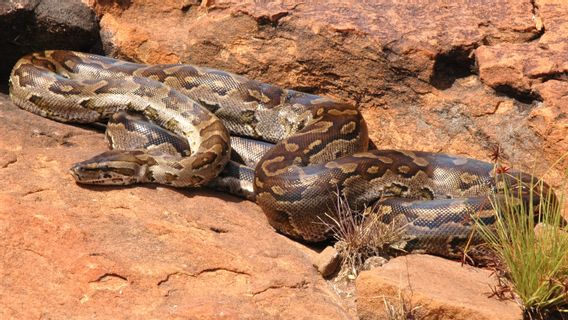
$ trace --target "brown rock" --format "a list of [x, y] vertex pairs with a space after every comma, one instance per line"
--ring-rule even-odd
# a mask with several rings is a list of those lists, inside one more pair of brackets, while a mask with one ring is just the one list
[[314, 261], [314, 265], [323, 277], [328, 277], [337, 271], [339, 267], [342, 260], [340, 255], [338, 251], [332, 246], [327, 246], [322, 252], [318, 254]]
[[405, 101], [416, 99], [416, 90], [427, 92], [433, 90], [424, 82], [432, 79], [443, 81], [443, 76], [464, 71], [451, 68], [472, 66], [473, 60], [469, 55], [475, 47], [483, 43], [520, 42], [532, 39], [540, 33], [531, 19], [532, 7], [530, 1], [503, 1], [497, 4], [480, 1], [461, 1], [441, 7], [429, 1], [408, 3], [401, 1], [359, 1], [355, 3], [340, 1], [272, 1], [268, 2], [248, 1], [218, 1], [201, 3], [155, 0], [119, 6], [114, 2], [103, 0], [89, 0], [101, 17], [102, 34], [107, 41], [106, 52], [125, 56], [148, 63], [179, 61], [207, 65], [245, 74], [257, 79], [285, 86], [333, 94], [352, 102], [384, 105], [391, 102], [387, 98], [401, 99], [400, 92], [410, 95]]
[[554, 186], [561, 186], [564, 169], [568, 166], [568, 159], [549, 169], [568, 149], [568, 127], [566, 113], [566, 69], [568, 46], [566, 19], [568, 4], [564, 1], [457, 1], [450, 4], [446, 1], [360, 1], [354, 2], [334, 1], [237, 1], [173, 1], [117, 2], [102, 0], [89, 0], [101, 18], [102, 33], [106, 53], [149, 63], [182, 62], [220, 68], [270, 83], [337, 98], [360, 106], [368, 123], [371, 137], [380, 148], [414, 149], [458, 154], [489, 161], [493, 146], [500, 145], [506, 158], [504, 165], [543, 175]]
[[[527, 116], [523, 122], [523, 128], [532, 131], [540, 148], [531, 151], [538, 156], [532, 159], [529, 155], [524, 162], [528, 163], [532, 161], [545, 163], [549, 166], [565, 155], [568, 149], [568, 79], [568, 40], [566, 36], [568, 29], [568, 3], [564, 1], [552, 0], [535, 1], [535, 8], [533, 17], [537, 26], [542, 30], [541, 34], [532, 41], [524, 43], [504, 43], [492, 46], [480, 46], [475, 52], [476, 60], [479, 67], [479, 75], [482, 82], [498, 91], [503, 92], [525, 102], [536, 101], [529, 107]], [[563, 176], [562, 172], [568, 165], [568, 158], [565, 158], [551, 171], [547, 178], [554, 184], [559, 185]], [[543, 152], [534, 152], [539, 149]]]
[[68, 171], [71, 164], [106, 150], [102, 133], [50, 121], [18, 109], [1, 94], [0, 102], [0, 230], [0, 319], [65, 318], [96, 318], [118, 319], [131, 317], [169, 319], [189, 318], [194, 319], [266, 319], [275, 318], [298, 319], [347, 319], [352, 317], [311, 264], [314, 254], [308, 249], [274, 232], [257, 206], [251, 202], [206, 190], [183, 190], [148, 185], [128, 188], [83, 187], [76, 184]]
[[496, 297], [490, 298], [491, 286], [495, 286], [496, 281], [488, 270], [482, 270], [440, 258], [426, 255], [410, 255], [393, 259], [382, 267], [360, 273], [356, 283], [358, 314], [362, 320], [369, 319], [388, 319], [386, 315], [385, 304], [389, 304], [394, 308], [400, 308], [403, 300], [408, 310], [414, 309], [419, 319], [487, 319], [514, 320], [522, 318], [521, 310], [513, 301], [499, 301]]
[[565, 76], [568, 71], [568, 43], [565, 35], [568, 28], [568, 4], [562, 1], [548, 0], [536, 1], [534, 19], [541, 25], [542, 33], [534, 41], [523, 43], [504, 43], [493, 46], [481, 46], [476, 51], [476, 56], [479, 67], [480, 77], [486, 84], [499, 90], [510, 91], [529, 99], [531, 94], [536, 98], [542, 98], [539, 88], [534, 86], [556, 79], [566, 80]]

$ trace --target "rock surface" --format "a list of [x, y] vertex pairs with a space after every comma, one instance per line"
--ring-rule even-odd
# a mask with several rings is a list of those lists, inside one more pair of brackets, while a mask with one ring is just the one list
[[332, 246], [327, 246], [323, 251], [319, 253], [314, 262], [314, 267], [316, 267], [322, 276], [327, 278], [333, 275], [338, 269], [342, 261], [342, 258], [337, 250]]
[[446, 152], [490, 161], [493, 148], [500, 146], [505, 166], [536, 173], [555, 186], [561, 185], [568, 156], [551, 168], [568, 150], [568, 37], [568, 2], [560, 0], [454, 1], [412, 1], [315, 1], [305, 2], [285, 0], [267, 2], [218, 0], [214, 1], [198, 1], [150, 0], [143, 3], [88, 0], [101, 18], [101, 31], [105, 53], [149, 63], [182, 62], [220, 68], [274, 84], [333, 97], [355, 104], [361, 108], [369, 125], [371, 137], [379, 147]]
[[171, 319], [235, 319], [350, 319], [351, 315], [312, 265], [315, 252], [274, 232], [257, 206], [251, 202], [206, 190], [182, 190], [151, 186], [126, 188], [84, 188], [76, 184], [67, 171], [71, 164], [106, 150], [103, 133], [53, 122], [20, 110], [0, 94], [0, 225], [0, 319], [72, 319], [92, 317], [106, 319], [125, 317]]
[[356, 281], [357, 303], [358, 314], [361, 320], [376, 319], [386, 319], [385, 300], [394, 308], [399, 308], [404, 301], [408, 310], [415, 308], [417, 319], [491, 320], [493, 319], [508, 320], [522, 319], [521, 309], [513, 301], [500, 301], [495, 297], [490, 298], [491, 286], [496, 286], [496, 280], [488, 270], [482, 270], [468, 266], [463, 266], [459, 263], [427, 255], [410, 255], [393, 259], [382, 267], [362, 272]]

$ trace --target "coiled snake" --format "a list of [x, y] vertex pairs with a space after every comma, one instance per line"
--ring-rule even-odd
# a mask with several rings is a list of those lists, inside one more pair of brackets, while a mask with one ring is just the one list
[[[329, 221], [337, 191], [344, 195], [352, 207], [359, 208], [380, 200], [391, 217], [402, 216], [407, 220], [406, 239], [415, 240], [428, 252], [444, 254], [454, 240], [467, 237], [472, 224], [471, 213], [492, 218], [488, 194], [498, 189], [492, 164], [472, 159], [427, 152], [392, 150], [368, 150], [369, 141], [365, 121], [354, 106], [318, 96], [280, 88], [226, 72], [186, 65], [142, 65], [95, 55], [66, 51], [46, 51], [25, 56], [17, 62], [10, 76], [10, 95], [14, 102], [23, 109], [57, 121], [90, 123], [110, 119], [107, 131], [112, 150], [75, 165], [71, 170], [78, 183], [127, 184], [142, 182], [152, 182], [181, 187], [189, 186], [214, 185], [255, 200], [265, 213], [271, 225], [283, 234], [309, 241], [320, 241], [329, 237]], [[528, 182], [532, 177], [521, 173], [521, 180]], [[228, 166], [232, 146], [237, 150]]]

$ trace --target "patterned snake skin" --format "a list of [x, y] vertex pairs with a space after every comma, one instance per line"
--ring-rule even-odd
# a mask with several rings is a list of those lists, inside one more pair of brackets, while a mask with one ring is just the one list
[[[455, 240], [467, 238], [472, 226], [472, 213], [490, 220], [494, 215], [487, 195], [498, 190], [493, 164], [471, 159], [427, 152], [392, 150], [368, 150], [369, 142], [366, 123], [356, 107], [319, 96], [283, 89], [222, 71], [186, 65], [142, 65], [89, 54], [66, 51], [47, 51], [24, 56], [15, 66], [10, 77], [10, 96], [23, 109], [57, 121], [87, 123], [111, 119], [106, 132], [113, 150], [73, 166], [72, 173], [79, 183], [120, 184], [152, 182], [181, 187], [209, 184], [254, 199], [265, 213], [271, 225], [284, 234], [308, 241], [320, 241], [330, 237], [329, 223], [338, 191], [344, 194], [350, 205], [357, 209], [381, 200], [383, 209], [391, 219], [402, 217], [407, 224], [405, 239], [428, 252], [444, 254]], [[530, 185], [532, 176], [509, 171]]]

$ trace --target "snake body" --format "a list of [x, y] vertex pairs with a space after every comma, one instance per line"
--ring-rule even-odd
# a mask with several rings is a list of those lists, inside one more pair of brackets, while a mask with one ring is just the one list
[[[66, 51], [47, 51], [28, 55], [20, 59], [13, 69], [10, 79], [10, 94], [14, 102], [23, 109], [58, 121], [87, 123], [112, 118], [108, 128], [115, 127], [109, 137], [113, 150], [76, 165], [71, 170], [77, 181], [86, 183], [125, 184], [140, 182], [153, 182], [177, 186], [223, 185], [223, 179], [233, 180], [226, 188], [255, 200], [264, 211], [271, 225], [286, 235], [308, 241], [322, 241], [330, 236], [329, 224], [338, 192], [343, 194], [353, 208], [361, 208], [380, 200], [389, 217], [402, 216], [407, 222], [407, 239], [419, 239], [428, 252], [444, 252], [454, 239], [467, 237], [472, 225], [471, 214], [493, 216], [487, 195], [499, 189], [493, 164], [477, 160], [437, 153], [396, 150], [370, 150], [366, 123], [361, 114], [354, 106], [323, 97], [281, 88], [222, 71], [186, 65], [143, 65], [90, 54]], [[138, 114], [142, 120], [121, 121], [124, 112]], [[230, 161], [231, 145], [229, 134], [233, 136], [233, 148], [242, 150]], [[517, 172], [509, 172], [528, 182], [533, 177]], [[265, 141], [258, 145], [249, 139]]]

